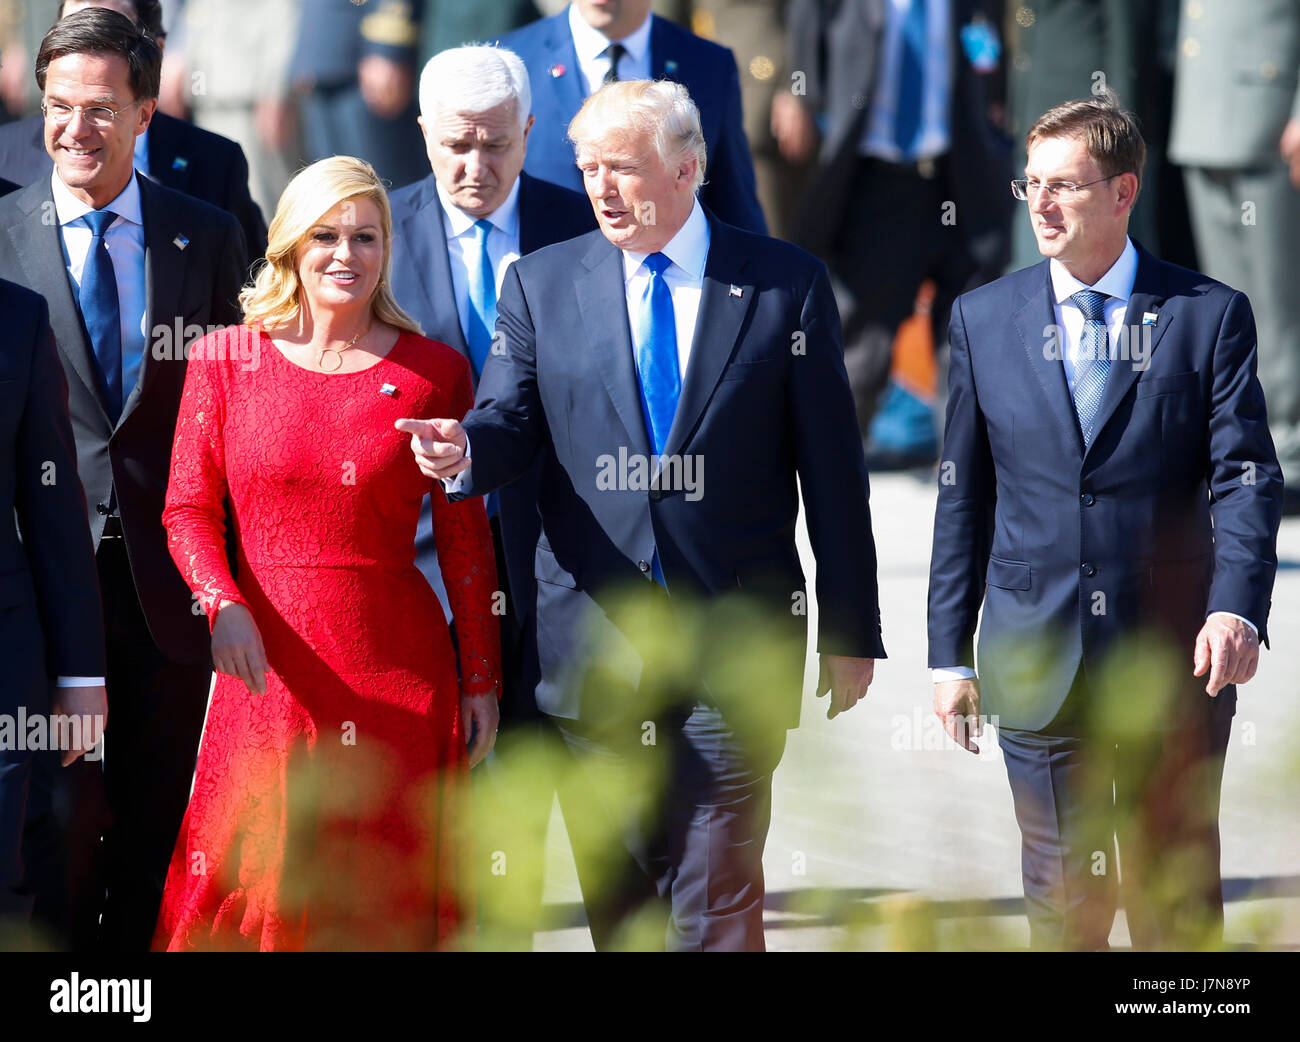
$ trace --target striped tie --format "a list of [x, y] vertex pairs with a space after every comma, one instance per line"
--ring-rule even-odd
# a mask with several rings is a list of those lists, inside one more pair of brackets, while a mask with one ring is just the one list
[[1111, 364], [1109, 348], [1109, 337], [1104, 315], [1105, 303], [1109, 295], [1093, 290], [1083, 290], [1073, 294], [1070, 298], [1084, 315], [1085, 320], [1076, 363], [1073, 393], [1077, 416], [1086, 447], [1090, 447], [1094, 434], [1093, 426], [1100, 406]]

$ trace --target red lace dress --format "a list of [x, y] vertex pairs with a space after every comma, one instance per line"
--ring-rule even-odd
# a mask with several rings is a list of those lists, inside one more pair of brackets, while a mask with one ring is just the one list
[[[166, 882], [155, 947], [170, 949], [426, 949], [451, 944], [470, 903], [462, 863], [470, 847], [459, 805], [468, 772], [456, 658], [440, 604], [414, 564], [414, 539], [422, 498], [430, 486], [393, 421], [399, 417], [463, 416], [472, 403], [469, 365], [448, 346], [404, 332], [381, 362], [357, 373], [318, 374], [290, 362], [266, 336], [233, 326], [203, 338], [189, 361], [163, 518], [172, 555], [211, 622], [222, 599], [246, 604], [259, 628], [269, 663], [266, 695], [250, 694], [240, 679], [218, 673], [198, 760], [194, 787]], [[491, 693], [499, 670], [498, 620], [489, 612], [496, 576], [488, 524], [480, 499], [450, 504], [433, 482], [436, 545], [458, 629], [460, 669], [466, 694]], [[234, 525], [237, 580], [228, 567], [225, 530], [227, 509]]]

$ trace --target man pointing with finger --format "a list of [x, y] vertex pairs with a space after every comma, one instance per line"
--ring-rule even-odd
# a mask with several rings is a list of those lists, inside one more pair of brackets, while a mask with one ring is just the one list
[[[1012, 183], [1013, 194], [1026, 203], [1044, 262], [958, 298], [951, 319], [950, 391], [930, 575], [929, 638], [935, 709], [952, 736], [974, 752], [979, 716], [995, 717], [1022, 837], [1022, 867], [1032, 946], [1038, 948], [1106, 948], [1121, 886], [1135, 948], [1214, 947], [1223, 940], [1217, 802], [1237, 690], [1254, 675], [1274, 578], [1283, 486], [1256, 373], [1255, 326], [1245, 296], [1200, 274], [1161, 262], [1127, 238], [1127, 225], [1141, 180], [1145, 146], [1132, 116], [1106, 95], [1057, 106], [1028, 131], [1025, 177]], [[974, 638], [981, 605], [979, 679], [975, 680]]]
[[[864, 697], [882, 647], [866, 473], [839, 338], [839, 323], [824, 266], [788, 244], [739, 230], [715, 220], [696, 199], [706, 160], [697, 110], [682, 85], [624, 80], [592, 94], [569, 128], [600, 230], [516, 260], [501, 291], [496, 332], [501, 348], [485, 365], [475, 409], [463, 420], [403, 421], [424, 473], [450, 482], [449, 494], [484, 494], [510, 481], [540, 456], [542, 535], [536, 550], [539, 705], [556, 724], [594, 799], [590, 820], [567, 820], [596, 947], [650, 943], [680, 950], [762, 950], [762, 851], [770, 816], [771, 777], [799, 711], [804, 583], [794, 539], [801, 490], [818, 571], [820, 693], [830, 692], [832, 717]], [[673, 619], [686, 603], [704, 601], [715, 620], [742, 596], [799, 640], [778, 672], [779, 697], [765, 702], [757, 682], [746, 700], [729, 694], [729, 677], [677, 676], [674, 699], [654, 705], [648, 693], [682, 652], [627, 624], [616, 598], [629, 588], [650, 599], [640, 618]], [[634, 760], [648, 761], [661, 796], [630, 819], [602, 797], [625, 787]], [[620, 655], [594, 655], [592, 641]]]

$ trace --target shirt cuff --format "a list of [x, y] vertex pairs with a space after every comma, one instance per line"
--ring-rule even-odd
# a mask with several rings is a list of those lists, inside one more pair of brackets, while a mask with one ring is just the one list
[[937, 683], [956, 680], [977, 679], [976, 671], [968, 667], [955, 666], [951, 667], [932, 668], [932, 682]]
[[56, 686], [61, 688], [82, 687], [93, 687], [105, 685], [105, 677], [67, 676], [60, 676], [56, 678]]
[[448, 495], [461, 493], [469, 479], [472, 466], [470, 441], [466, 432], [466, 448], [464, 459], [471, 462], [471, 465], [451, 479], [441, 479], [444, 493]]
[[1206, 619], [1214, 615], [1223, 615], [1240, 620], [1250, 627], [1257, 639], [1258, 637], [1258, 627], [1250, 620], [1244, 617], [1231, 612], [1223, 611], [1210, 612]]

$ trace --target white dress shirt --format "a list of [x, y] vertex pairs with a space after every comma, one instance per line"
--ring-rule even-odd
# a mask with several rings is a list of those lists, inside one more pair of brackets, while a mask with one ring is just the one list
[[[951, 70], [951, 48], [957, 44], [952, 38], [949, 0], [930, 0], [927, 15], [927, 43], [924, 61], [921, 124], [912, 161], [935, 158], [946, 153], [950, 148]], [[876, 86], [859, 148], [861, 154], [896, 162], [905, 160], [894, 138], [903, 45], [902, 27], [910, 6], [924, 0], [888, 0]]]
[[[453, 203], [439, 183], [437, 191], [442, 210], [443, 227], [447, 243], [454, 291], [460, 325], [468, 339], [469, 289], [468, 273], [470, 264], [478, 264], [477, 234], [474, 227], [478, 219], [467, 214]], [[487, 252], [494, 271], [495, 288], [498, 298], [507, 269], [520, 255], [518, 196], [520, 183], [517, 178], [507, 197], [497, 209], [485, 219], [493, 226], [487, 237]]]
[[[1138, 256], [1131, 239], [1127, 239], [1121, 255], [1097, 282], [1089, 286], [1071, 275], [1059, 261], [1053, 258], [1049, 264], [1056, 327], [1061, 336], [1062, 361], [1068, 386], [1073, 397], [1079, 351], [1085, 319], [1084, 312], [1069, 298], [1080, 290], [1091, 289], [1107, 294], [1109, 298], [1104, 305], [1104, 314], [1109, 336], [1109, 349], [1112, 362], [1117, 358], [1126, 313], [1137, 275]], [[932, 668], [932, 682], [974, 678], [977, 672], [967, 667]], [[1215, 612], [1240, 619], [1257, 635], [1259, 630], [1251, 621], [1233, 613]]]
[[571, 4], [568, 11], [569, 24], [582, 78], [585, 95], [589, 95], [601, 86], [612, 61], [607, 52], [612, 42], [621, 43], [626, 51], [619, 62], [618, 73], [620, 80], [651, 79], [650, 32], [653, 14], [648, 15], [642, 24], [628, 36], [620, 40], [612, 40], [584, 21], [575, 5]]

